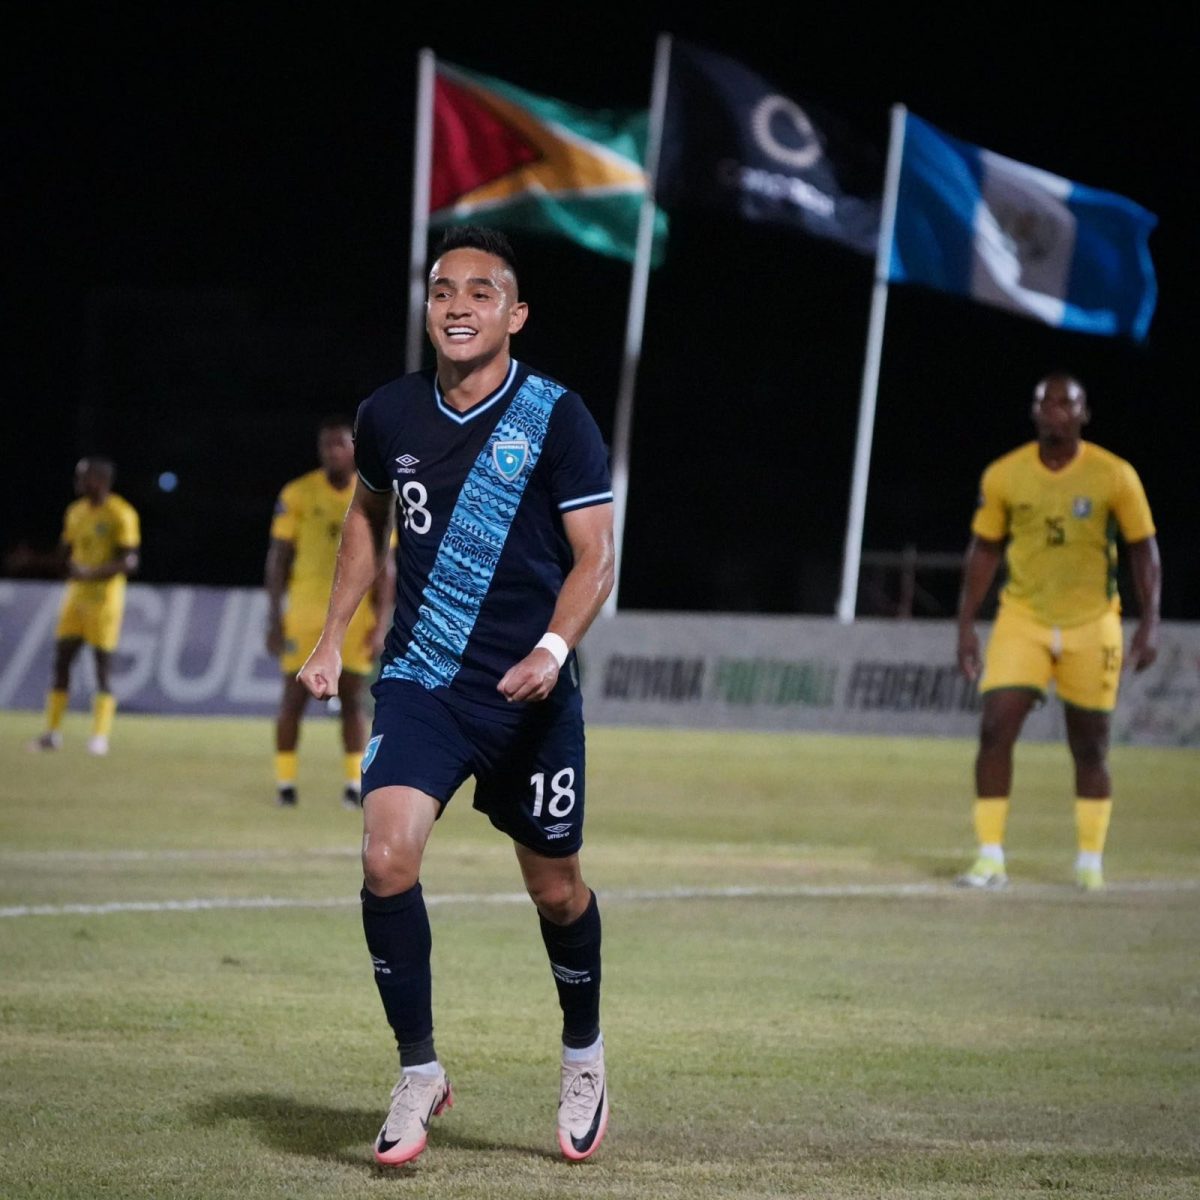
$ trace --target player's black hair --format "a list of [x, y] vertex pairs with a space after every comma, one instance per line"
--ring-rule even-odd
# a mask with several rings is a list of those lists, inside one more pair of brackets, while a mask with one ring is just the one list
[[1046, 385], [1051, 381], [1057, 379], [1078, 389], [1085, 403], [1087, 399], [1087, 389], [1076, 374], [1068, 370], [1059, 368], [1052, 370], [1043, 376], [1036, 384], [1033, 392], [1035, 400], [1040, 398]]
[[87, 463], [89, 469], [98, 471], [107, 476], [110, 482], [115, 478], [116, 469], [113, 459], [104, 454], [84, 454], [79, 461]]
[[318, 426], [318, 434], [327, 430], [354, 429], [354, 418], [342, 412], [330, 414], [323, 418]]
[[455, 249], [464, 248], [477, 249], [493, 255], [501, 259], [513, 274], [514, 281], [518, 281], [518, 271], [515, 254], [509, 241], [505, 234], [489, 227], [470, 225], [448, 227], [436, 249], [435, 258]]

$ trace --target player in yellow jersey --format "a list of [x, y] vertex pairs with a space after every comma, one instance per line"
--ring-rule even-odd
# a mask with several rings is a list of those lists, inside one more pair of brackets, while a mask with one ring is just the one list
[[1001, 887], [1008, 883], [1003, 848], [1012, 776], [1013, 748], [1031, 706], [1042, 701], [1052, 679], [1063, 703], [1068, 741], [1074, 763], [1077, 840], [1076, 883], [1089, 892], [1103, 887], [1102, 860], [1112, 806], [1112, 789], [1107, 757], [1111, 716], [1117, 701], [1123, 646], [1116, 578], [1118, 530], [1126, 544], [1141, 617], [1129, 645], [1129, 665], [1139, 671], [1152, 664], [1157, 654], [1161, 574], [1155, 529], [1141, 481], [1132, 465], [1080, 436], [1090, 416], [1084, 387], [1066, 373], [1053, 373], [1037, 384], [1031, 410], [1038, 438], [991, 463], [983, 473], [979, 502], [965, 559], [958, 628], [957, 662], [968, 679], [980, 678], [980, 646], [973, 623], [1005, 553], [1007, 572], [979, 686], [983, 703], [975, 776], [974, 824], [979, 844], [978, 858], [958, 882], [976, 888]]
[[[310, 693], [295, 677], [317, 642], [324, 623], [343, 520], [356, 486], [351, 419], [335, 415], [323, 421], [318, 431], [317, 449], [320, 467], [289, 482], [279, 494], [271, 527], [265, 574], [268, 607], [267, 650], [279, 659], [283, 677], [283, 691], [276, 723], [275, 771], [278, 802], [285, 807], [297, 804], [297, 751], [301, 720]], [[378, 577], [375, 590], [363, 599], [347, 631], [342, 650], [345, 667], [339, 690], [343, 747], [343, 803], [348, 807], [360, 806], [360, 764], [368, 733], [363, 695], [384, 640], [392, 606], [391, 563]]]
[[113, 492], [114, 466], [108, 458], [93, 457], [80, 460], [75, 468], [74, 485], [78, 498], [66, 510], [60, 548], [69, 580], [62, 601], [56, 635], [52, 685], [46, 700], [46, 730], [28, 746], [32, 750], [57, 750], [62, 744], [61, 724], [68, 706], [70, 673], [75, 658], [85, 642], [93, 648], [97, 685], [92, 704], [92, 731], [86, 747], [94, 755], [107, 755], [116, 702], [110, 686], [110, 658], [118, 643], [123, 618], [126, 580], [139, 564], [140, 524], [137, 512], [127, 501]]

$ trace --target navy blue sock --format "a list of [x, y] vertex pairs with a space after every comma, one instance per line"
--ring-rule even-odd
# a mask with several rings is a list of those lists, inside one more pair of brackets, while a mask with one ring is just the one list
[[556, 982], [563, 1019], [563, 1041], [565, 1046], [582, 1049], [590, 1046], [599, 1035], [599, 1011], [601, 972], [601, 921], [594, 891], [585, 912], [573, 922], [565, 926], [555, 925], [539, 914], [541, 932]]
[[361, 892], [363, 929], [374, 967], [375, 979], [387, 1019], [396, 1037], [402, 1066], [412, 1066], [434, 1061], [437, 1057], [434, 1049], [430, 966], [431, 932], [420, 882], [407, 891], [387, 898], [376, 896], [364, 886]]

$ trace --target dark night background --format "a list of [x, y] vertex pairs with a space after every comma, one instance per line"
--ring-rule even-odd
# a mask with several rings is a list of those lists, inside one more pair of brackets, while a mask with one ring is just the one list
[[[962, 552], [982, 465], [1031, 436], [1028, 397], [1039, 376], [1065, 366], [1087, 385], [1095, 416], [1087, 434], [1139, 468], [1155, 515], [1164, 562], [1164, 617], [1200, 619], [1200, 557], [1194, 545], [1200, 424], [1188, 350], [1197, 309], [1195, 52], [1183, 19], [1148, 6], [1100, 17], [1101, 10], [894, 10], [880, 17], [847, 6], [795, 16], [737, 5], [735, 18], [647, 4], [637, 16], [575, 15], [574, 6], [448, 6], [439, 17], [359, 6], [284, 17], [283, 10], [197, 4], [48, 7], [8, 31], [5, 155], [6, 368], [0, 538], [10, 574], [20, 571], [19, 547], [52, 548], [80, 454], [106, 451], [118, 461], [118, 488], [143, 514], [143, 580], [246, 585], [260, 582], [273, 497], [285, 480], [315, 466], [315, 424], [403, 371], [416, 52], [427, 45], [445, 59], [587, 107], [646, 107], [656, 34], [666, 30], [742, 60], [799, 100], [811, 99], [852, 122], [883, 156], [893, 100], [958, 137], [1078, 181], [1128, 195], [1160, 217], [1151, 241], [1160, 297], [1147, 344], [1069, 334], [936, 292], [891, 288], [864, 539], [866, 551]], [[833, 243], [676, 210], [665, 263], [652, 277], [635, 412], [621, 607], [832, 613], [838, 589], [873, 264]], [[531, 318], [514, 351], [579, 390], [611, 436], [630, 269], [563, 241], [515, 236]], [[930, 573], [916, 602], [918, 615], [950, 613], [957, 577]], [[864, 575], [858, 611], [888, 611], [896, 581]], [[154, 482], [166, 470], [181, 480], [169, 495]]]

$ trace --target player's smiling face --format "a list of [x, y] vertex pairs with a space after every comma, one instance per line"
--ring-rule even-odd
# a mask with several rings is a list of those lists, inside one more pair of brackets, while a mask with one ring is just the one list
[[500, 258], [481, 250], [464, 247], [446, 252], [435, 263], [430, 274], [426, 310], [427, 329], [438, 358], [465, 367], [488, 362], [507, 349], [508, 338], [522, 328], [527, 315], [527, 306], [517, 298], [516, 282], [512, 272]]

